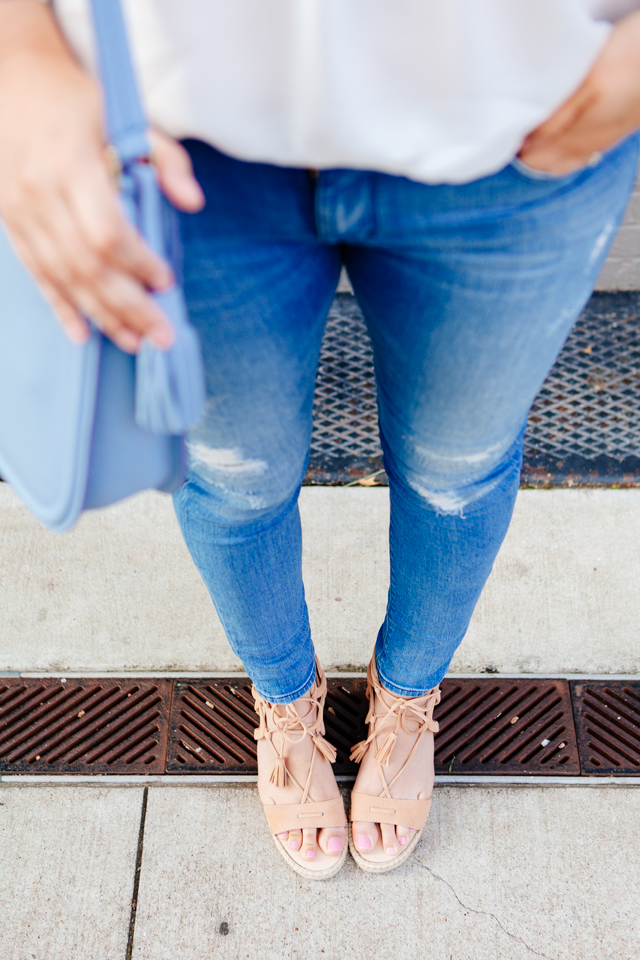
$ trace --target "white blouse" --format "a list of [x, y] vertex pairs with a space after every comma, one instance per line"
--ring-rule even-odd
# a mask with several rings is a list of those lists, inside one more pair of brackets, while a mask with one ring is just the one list
[[[123, 0], [143, 94], [152, 122], [176, 137], [197, 137], [238, 158], [309, 168], [351, 167], [400, 174], [427, 183], [468, 181], [498, 170], [515, 155], [525, 135], [550, 115], [583, 81], [607, 37], [611, 21], [640, 6], [640, 0]], [[86, 0], [53, 0], [54, 9], [68, 40], [83, 63], [92, 69], [92, 40]]]

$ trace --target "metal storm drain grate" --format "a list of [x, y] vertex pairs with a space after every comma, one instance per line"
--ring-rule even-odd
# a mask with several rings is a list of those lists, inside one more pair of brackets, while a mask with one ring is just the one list
[[[182, 680], [122, 679], [44, 679], [0, 678], [0, 773], [187, 774], [253, 774], [257, 773], [255, 730], [258, 724], [249, 680], [242, 678]], [[442, 684], [442, 700], [434, 713], [441, 726], [434, 745], [437, 775], [640, 775], [640, 681], [568, 681], [556, 679], [510, 679], [496, 678], [445, 679]], [[336, 774], [355, 774], [357, 767], [348, 760], [351, 747], [366, 736], [365, 719], [368, 707], [364, 678], [329, 678], [325, 715], [327, 737], [337, 748]]]
[[640, 775], [640, 683], [620, 681], [572, 681], [572, 690], [583, 775]]
[[175, 681], [173, 705], [167, 755], [167, 772], [189, 772], [256, 773], [256, 743], [252, 734], [259, 723], [254, 709], [250, 683], [242, 680], [193, 681]]
[[[255, 731], [258, 725], [250, 683], [226, 680], [197, 681], [176, 681], [167, 756], [167, 773], [182, 773], [256, 774], [257, 770]], [[338, 774], [353, 772], [348, 757], [351, 746], [360, 738], [368, 705], [365, 696], [365, 681], [341, 681], [329, 678], [325, 715], [325, 724], [328, 738], [337, 748], [338, 756], [334, 769]]]
[[[640, 296], [637, 292], [595, 293], [568, 339], [533, 406], [525, 439], [523, 484], [540, 486], [587, 484], [640, 483]], [[353, 295], [338, 294], [330, 312], [321, 353], [314, 403], [314, 423], [307, 483], [346, 483], [382, 468], [382, 456], [377, 433], [377, 409], [372, 352], [364, 320]]]
[[164, 773], [171, 684], [165, 680], [77, 680], [0, 678], [0, 771], [16, 773]]
[[441, 727], [435, 741], [436, 773], [492, 774], [580, 775], [580, 765], [573, 721], [569, 684], [562, 680], [444, 680], [442, 686], [443, 699], [434, 714]]

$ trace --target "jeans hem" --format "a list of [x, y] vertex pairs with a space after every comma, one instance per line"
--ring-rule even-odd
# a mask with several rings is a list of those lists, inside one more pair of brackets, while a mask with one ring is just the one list
[[391, 693], [398, 696], [409, 698], [420, 697], [437, 687], [446, 674], [448, 668], [448, 664], [443, 668], [436, 672], [426, 679], [424, 687], [417, 688], [403, 687], [393, 683], [388, 679], [380, 668], [377, 658], [376, 659], [376, 667], [379, 679], [383, 687]]
[[284, 704], [291, 703], [309, 691], [316, 679], [316, 665], [314, 660], [312, 669], [305, 681], [296, 688], [293, 692], [289, 693], [272, 695], [259, 688], [258, 684], [254, 680], [254, 685], [260, 696], [268, 702], [274, 704]]

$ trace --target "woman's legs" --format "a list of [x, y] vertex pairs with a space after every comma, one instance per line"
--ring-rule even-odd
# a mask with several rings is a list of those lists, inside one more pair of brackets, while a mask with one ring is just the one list
[[314, 384], [321, 340], [340, 270], [338, 250], [318, 243], [314, 233], [312, 185], [305, 172], [238, 162], [196, 142], [189, 144], [195, 169], [208, 201], [203, 213], [183, 217], [184, 285], [190, 317], [200, 334], [206, 370], [208, 397], [204, 420], [189, 436], [189, 471], [187, 483], [175, 496], [176, 511], [187, 545], [209, 590], [231, 646], [243, 662], [259, 693], [271, 703], [289, 703], [308, 691], [315, 677], [315, 659], [302, 580], [301, 535], [297, 499], [308, 456]]
[[[304, 171], [292, 171], [232, 160], [201, 144], [189, 144], [195, 169], [208, 201], [203, 213], [183, 219], [184, 287], [191, 319], [200, 333], [207, 376], [208, 400], [204, 420], [189, 436], [189, 471], [187, 483], [175, 496], [176, 511], [187, 546], [209, 590], [231, 646], [243, 662], [259, 693], [268, 701], [308, 713], [310, 704], [301, 699], [315, 681], [316, 667], [302, 580], [301, 534], [297, 500], [308, 457], [314, 382], [324, 325], [339, 277], [340, 261], [338, 250], [318, 243], [313, 230], [313, 186]], [[283, 839], [302, 863], [318, 859], [316, 839], [322, 851], [337, 856], [346, 841], [344, 828], [296, 831]], [[291, 782], [282, 788], [270, 782], [274, 749], [263, 739], [258, 744], [260, 797], [267, 804], [299, 804], [300, 792]], [[314, 761], [311, 797], [318, 802], [340, 796], [330, 765], [319, 755]], [[304, 785], [314, 746], [308, 737], [287, 746], [287, 771]]]
[[[555, 181], [527, 179], [510, 167], [493, 177], [466, 186], [422, 188], [381, 177], [376, 185], [376, 234], [365, 242], [347, 249], [346, 261], [355, 291], [365, 314], [374, 346], [382, 443], [391, 496], [390, 550], [391, 579], [386, 616], [377, 639], [376, 658], [379, 677], [386, 690], [405, 697], [419, 696], [440, 682], [462, 638], [510, 521], [519, 479], [523, 426], [528, 409], [589, 294], [623, 213], [633, 183], [637, 157], [636, 143], [628, 143], [609, 154], [600, 168]], [[398, 780], [396, 797], [418, 798], [431, 794], [433, 771], [425, 742], [422, 760]], [[367, 754], [358, 779], [357, 791], [367, 793], [381, 789], [376, 765]], [[400, 849], [396, 842], [408, 832], [383, 826], [384, 847]], [[375, 824], [354, 825], [372, 843], [378, 836]], [[404, 759], [400, 743], [394, 757], [398, 770]]]
[[[378, 671], [387, 690], [414, 696], [440, 681], [463, 634], [509, 522], [519, 471], [518, 437], [529, 406], [589, 292], [629, 195], [637, 157], [632, 144], [614, 150], [598, 169], [555, 181], [530, 179], [512, 168], [476, 183], [454, 187], [428, 187], [399, 178], [349, 171], [321, 172], [314, 192], [304, 172], [233, 161], [199, 144], [192, 148], [195, 170], [209, 201], [205, 213], [185, 220], [185, 285], [191, 314], [201, 332], [209, 378], [210, 403], [204, 423], [191, 438], [191, 476], [175, 502], [185, 537], [211, 592], [230, 640], [265, 698], [286, 704], [311, 680], [313, 654], [300, 572], [300, 536], [295, 504], [309, 441], [313, 381], [324, 320], [339, 272], [338, 244], [345, 244], [347, 264], [374, 343], [382, 439], [391, 487], [391, 585], [387, 615], [378, 640]], [[433, 766], [426, 750], [421, 770], [411, 769], [397, 783], [406, 798], [430, 792]], [[363, 825], [377, 839], [377, 826]], [[366, 757], [360, 776], [368, 777]]]

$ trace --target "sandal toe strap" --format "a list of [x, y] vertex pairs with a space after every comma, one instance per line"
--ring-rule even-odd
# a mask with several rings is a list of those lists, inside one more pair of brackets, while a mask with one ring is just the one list
[[351, 797], [350, 821], [363, 821], [398, 825], [417, 830], [421, 830], [427, 819], [431, 803], [431, 797], [427, 800], [414, 800], [377, 797], [352, 792]]
[[271, 832], [275, 834], [286, 831], [308, 828], [346, 827], [347, 822], [342, 797], [319, 802], [306, 802], [302, 804], [291, 804], [263, 805], [265, 813]]

